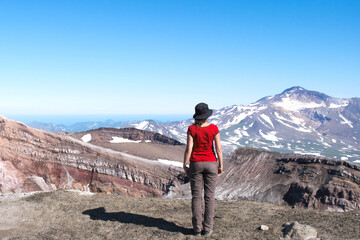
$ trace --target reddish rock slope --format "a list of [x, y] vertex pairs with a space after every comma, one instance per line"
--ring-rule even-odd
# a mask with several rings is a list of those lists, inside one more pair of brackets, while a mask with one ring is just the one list
[[184, 178], [181, 169], [168, 166], [157, 162], [89, 144], [64, 135], [50, 133], [30, 128], [24, 124], [0, 116], [0, 193], [59, 189], [70, 188], [110, 193], [115, 192], [133, 196], [159, 196], [166, 192], [169, 187], [181, 184]]

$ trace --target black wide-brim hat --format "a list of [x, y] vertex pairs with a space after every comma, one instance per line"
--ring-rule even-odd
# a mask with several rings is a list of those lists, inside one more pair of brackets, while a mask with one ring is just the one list
[[214, 110], [209, 109], [207, 104], [205, 103], [200, 103], [195, 106], [195, 114], [193, 116], [194, 119], [198, 120], [202, 119], [206, 119], [212, 115], [213, 111]]

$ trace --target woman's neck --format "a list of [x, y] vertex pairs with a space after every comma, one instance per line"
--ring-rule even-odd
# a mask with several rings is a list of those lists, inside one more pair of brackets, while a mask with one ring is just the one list
[[206, 122], [205, 122], [202, 124], [198, 126], [202, 127], [206, 127], [210, 125], [210, 123]]

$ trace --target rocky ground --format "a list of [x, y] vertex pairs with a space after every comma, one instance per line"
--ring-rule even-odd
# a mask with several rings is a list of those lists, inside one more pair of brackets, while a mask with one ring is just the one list
[[[133, 198], [119, 195], [93, 194], [58, 190], [50, 192], [44, 192], [33, 194], [14, 194], [0, 195], [0, 239], [196, 239], [191, 234], [191, 211], [189, 199]], [[324, 212], [276, 205], [271, 203], [243, 200], [235, 201], [218, 201], [217, 203], [214, 233], [206, 239], [279, 239], [283, 237], [282, 227], [284, 223], [296, 221], [302, 224], [306, 224], [316, 228], [320, 239], [360, 239], [360, 212], [356, 211], [340, 213], [336, 212]], [[262, 223], [270, 227], [269, 231], [257, 230]]]

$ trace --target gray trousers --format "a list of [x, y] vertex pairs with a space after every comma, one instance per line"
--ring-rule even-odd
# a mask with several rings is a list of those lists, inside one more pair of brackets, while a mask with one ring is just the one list
[[[192, 198], [192, 220], [193, 228], [195, 232], [201, 232], [203, 226], [203, 231], [209, 231], [213, 229], [215, 210], [215, 194], [216, 182], [218, 171], [218, 166], [217, 162], [190, 162], [190, 178]], [[205, 205], [204, 220], [202, 223], [202, 191], [204, 188], [204, 197]]]

